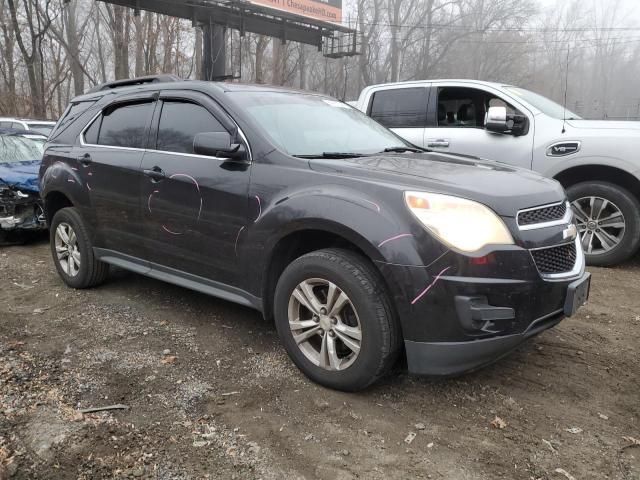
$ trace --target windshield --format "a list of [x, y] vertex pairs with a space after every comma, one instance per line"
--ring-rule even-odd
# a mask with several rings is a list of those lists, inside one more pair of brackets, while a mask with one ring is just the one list
[[268, 135], [272, 141], [286, 153], [296, 156], [322, 156], [323, 153], [332, 152], [347, 154], [369, 154], [381, 152], [388, 148], [410, 146], [406, 142], [359, 111], [341, 102], [317, 95], [274, 92], [231, 92], [234, 98]]
[[541, 95], [519, 87], [506, 86], [505, 90], [519, 98], [530, 104], [543, 113], [553, 118], [558, 119], [577, 120], [582, 119], [578, 115], [564, 108], [563, 106]]
[[48, 137], [51, 132], [53, 129], [54, 125], [48, 124], [43, 124], [29, 123], [28, 126], [29, 130], [37, 132], [42, 134]]
[[44, 143], [35, 142], [27, 138], [9, 135], [0, 135], [0, 163], [8, 163], [31, 160], [41, 160], [44, 149]]

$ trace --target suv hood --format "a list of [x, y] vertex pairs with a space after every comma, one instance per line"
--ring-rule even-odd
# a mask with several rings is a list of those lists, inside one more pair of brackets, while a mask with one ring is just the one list
[[605, 129], [622, 130], [629, 130], [640, 131], [640, 121], [620, 121], [598, 120], [571, 120], [566, 122], [572, 127], [578, 129], [596, 129], [601, 130]]
[[344, 175], [363, 176], [370, 180], [394, 184], [409, 190], [418, 190], [453, 195], [480, 202], [488, 206], [501, 216], [514, 217], [521, 209], [558, 202], [566, 198], [564, 191], [559, 183], [528, 170], [516, 168], [497, 162], [482, 160], [478, 158], [429, 152], [417, 154], [389, 154], [343, 159], [312, 159], [309, 164], [313, 170]]

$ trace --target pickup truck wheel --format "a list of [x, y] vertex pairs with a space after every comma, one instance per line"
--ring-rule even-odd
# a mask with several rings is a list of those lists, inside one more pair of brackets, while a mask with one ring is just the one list
[[387, 372], [395, 362], [400, 346], [400, 331], [383, 284], [383, 280], [370, 262], [356, 253], [340, 249], [331, 249], [312, 252], [295, 260], [285, 269], [277, 284], [274, 302], [276, 328], [286, 350], [299, 369], [312, 380], [324, 386], [345, 391], [358, 391], [370, 385]]
[[54, 263], [59, 274], [65, 283], [72, 288], [82, 289], [96, 286], [105, 280], [108, 274], [108, 265], [95, 258], [89, 235], [81, 217], [77, 210], [72, 207], [60, 209], [54, 216], [50, 228], [50, 242]]
[[605, 182], [584, 182], [569, 187], [567, 191], [577, 222], [587, 263], [596, 266], [611, 266], [624, 262], [637, 252], [640, 245], [640, 204], [636, 198], [624, 188]]

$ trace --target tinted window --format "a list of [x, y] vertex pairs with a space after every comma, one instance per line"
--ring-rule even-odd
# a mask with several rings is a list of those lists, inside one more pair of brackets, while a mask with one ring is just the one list
[[193, 153], [194, 138], [198, 133], [211, 132], [221, 132], [225, 131], [224, 127], [202, 106], [191, 103], [167, 101], [163, 105], [158, 131], [157, 142], [157, 149], [159, 150], [183, 153]]
[[98, 137], [100, 126], [102, 120], [102, 116], [98, 116], [92, 123], [90, 127], [86, 130], [84, 135], [84, 139], [87, 144], [91, 144], [95, 145], [98, 141]]
[[103, 145], [134, 148], [145, 148], [147, 128], [150, 119], [153, 103], [147, 103], [129, 104], [122, 106], [118, 106], [113, 109], [108, 109], [104, 112], [100, 129], [98, 136], [98, 144]]
[[490, 106], [503, 106], [507, 108], [508, 114], [520, 114], [517, 110], [503, 100], [496, 97], [490, 92], [478, 89], [459, 87], [446, 87], [438, 89], [438, 127], [457, 127], [462, 128], [467, 127], [484, 128], [485, 114]]
[[389, 128], [401, 128], [422, 127], [426, 126], [428, 95], [428, 88], [403, 88], [405, 89], [385, 90], [374, 93], [370, 111], [370, 116], [383, 125]]

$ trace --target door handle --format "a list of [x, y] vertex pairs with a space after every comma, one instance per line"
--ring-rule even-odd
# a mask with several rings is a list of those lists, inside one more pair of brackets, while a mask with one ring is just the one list
[[77, 157], [77, 160], [85, 167], [89, 166], [92, 162], [92, 160], [91, 155], [87, 153], [88, 154], [82, 155], [84, 156]]
[[157, 182], [161, 181], [166, 178], [166, 174], [165, 173], [160, 167], [156, 166], [155, 166], [151, 169], [146, 169], [144, 170], [144, 174], [149, 177], [150, 177], [153, 182]]
[[427, 147], [434, 148], [448, 148], [450, 144], [449, 140], [445, 139], [430, 139], [429, 141], [428, 139]]

